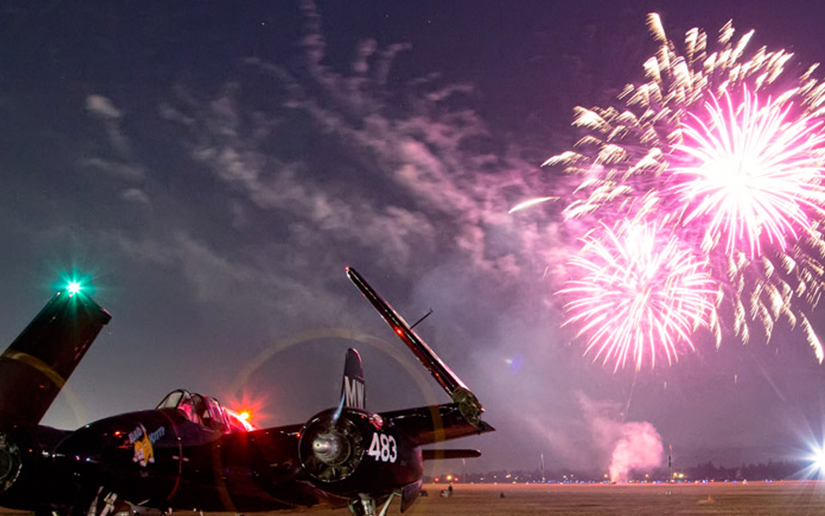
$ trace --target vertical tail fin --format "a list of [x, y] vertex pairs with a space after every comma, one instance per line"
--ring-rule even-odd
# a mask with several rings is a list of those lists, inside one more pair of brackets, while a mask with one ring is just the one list
[[349, 348], [347, 351], [341, 394], [342, 406], [345, 407], [366, 410], [365, 395], [365, 383], [361, 360], [359, 353], [353, 348]]
[[0, 357], [0, 427], [12, 424], [37, 425], [102, 328], [111, 318], [110, 314], [85, 294], [62, 291], [55, 295]]

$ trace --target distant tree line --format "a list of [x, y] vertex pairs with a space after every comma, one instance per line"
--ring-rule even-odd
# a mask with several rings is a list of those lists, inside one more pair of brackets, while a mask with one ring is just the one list
[[[766, 463], [746, 464], [735, 467], [716, 466], [710, 461], [691, 467], [675, 470], [673, 476], [668, 468], [659, 468], [649, 472], [635, 471], [631, 473], [629, 480], [633, 482], [656, 482], [679, 481], [683, 482], [706, 481], [779, 480], [797, 478], [810, 465], [802, 461], [776, 461], [770, 460]], [[610, 482], [606, 473], [569, 470], [548, 470], [543, 473], [537, 469], [532, 471], [520, 470], [499, 470], [481, 473], [468, 473], [463, 476], [460, 471], [447, 472], [442, 475], [425, 477], [425, 482], [452, 483], [537, 483], [541, 482], [568, 483], [577, 483]]]

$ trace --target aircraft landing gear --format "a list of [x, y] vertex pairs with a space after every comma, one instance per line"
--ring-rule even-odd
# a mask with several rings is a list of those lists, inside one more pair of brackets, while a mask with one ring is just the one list
[[359, 500], [354, 500], [349, 503], [350, 512], [352, 516], [385, 516], [394, 497], [400, 496], [400, 493], [394, 492], [388, 496], [381, 507], [381, 509], [377, 511], [377, 501], [367, 495], [361, 495]]
[[129, 504], [118, 498], [117, 494], [111, 491], [106, 490], [104, 486], [100, 486], [96, 491], [85, 491], [84, 495], [80, 495], [71, 511], [70, 516], [132, 516], [133, 513]]
[[51, 508], [47, 507], [41, 507], [33, 510], [31, 514], [34, 516], [65, 516], [61, 512], [56, 509]]

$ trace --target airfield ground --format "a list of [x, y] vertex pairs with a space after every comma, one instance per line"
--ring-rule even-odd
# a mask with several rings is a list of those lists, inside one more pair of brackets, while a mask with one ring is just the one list
[[[654, 484], [586, 485], [519, 485], [507, 484], [455, 485], [452, 498], [443, 498], [438, 495], [445, 485], [426, 485], [429, 496], [420, 499], [404, 516], [533, 516], [540, 515], [563, 516], [796, 516], [825, 515], [825, 482], [765, 482], [658, 485]], [[327, 516], [345, 516], [349, 512], [345, 509], [311, 514]], [[399, 503], [395, 501], [389, 514], [399, 515]]]
[[[535, 516], [539, 515], [560, 516], [814, 516], [825, 515], [825, 482], [760, 482], [659, 485], [655, 484], [585, 485], [523, 485], [505, 484], [455, 485], [452, 498], [439, 497], [440, 491], [446, 487], [442, 484], [426, 486], [429, 496], [421, 498], [404, 516]], [[269, 513], [275, 516], [311, 515], [326, 516], [347, 516], [350, 512], [344, 509], [316, 512], [308, 511]], [[24, 512], [0, 510], [0, 516], [23, 516]], [[398, 501], [394, 501], [389, 514], [400, 515]], [[174, 514], [191, 514], [186, 511]]]
[[462, 516], [479, 515], [628, 516], [722, 515], [727, 516], [802, 516], [825, 515], [825, 482], [770, 482], [688, 484], [550, 485], [455, 485], [452, 498], [441, 498], [438, 493], [445, 487], [441, 485], [427, 485], [429, 496], [420, 500], [407, 514], [412, 516], [441, 515]]

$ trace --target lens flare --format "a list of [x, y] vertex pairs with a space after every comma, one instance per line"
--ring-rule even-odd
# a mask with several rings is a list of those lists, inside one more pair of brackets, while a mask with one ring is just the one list
[[820, 448], [815, 450], [809, 458], [812, 464], [821, 476], [825, 470], [825, 449]]
[[250, 422], [251, 414], [247, 411], [243, 411], [237, 412], [227, 408], [226, 410], [227, 414], [230, 418], [230, 423], [233, 428], [240, 431], [253, 431], [257, 428]]
[[571, 300], [564, 305], [569, 315], [564, 325], [579, 325], [578, 336], [588, 334], [586, 353], [594, 352], [594, 361], [602, 357], [605, 364], [611, 360], [615, 362], [614, 371], [624, 367], [629, 357], [638, 371], [647, 360], [654, 368], [657, 355], [663, 355], [669, 364], [678, 359], [680, 347], [694, 349], [691, 336], [694, 329], [707, 323], [714, 311], [714, 284], [707, 270], [707, 263], [695, 258], [692, 249], [685, 246], [673, 235], [669, 236], [659, 226], [621, 221], [615, 230], [604, 225], [585, 237], [583, 251], [570, 262], [575, 276], [560, 293]]
[[[263, 410], [266, 405], [266, 398], [263, 396], [259, 396], [247, 390], [243, 390], [235, 395], [224, 396], [227, 407], [232, 407], [232, 409], [227, 408], [227, 411], [237, 423], [247, 429], [252, 428], [263, 421], [264, 424], [270, 416]], [[251, 423], [255, 421], [255, 425]]]
[[[691, 327], [708, 326], [715, 334], [717, 347], [728, 330], [747, 343], [756, 328], [761, 328], [768, 342], [777, 323], [783, 319], [792, 329], [800, 325], [820, 364], [824, 356], [822, 345], [808, 322], [825, 286], [825, 242], [822, 231], [825, 220], [825, 85], [811, 77], [818, 65], [811, 66], [797, 77], [788, 77], [793, 54], [786, 51], [749, 50], [753, 30], [737, 37], [731, 21], [721, 28], [715, 41], [698, 27], [688, 31], [682, 44], [669, 39], [657, 13], [648, 15], [648, 27], [660, 49], [644, 63], [645, 82], [626, 85], [614, 107], [576, 107], [573, 124], [586, 132], [574, 148], [547, 159], [543, 166], [562, 167], [579, 182], [561, 196], [568, 203], [563, 211], [570, 232], [584, 236], [582, 255], [571, 262], [580, 275], [561, 292], [583, 297], [567, 303], [568, 323], [583, 323], [578, 335], [587, 335], [587, 350], [616, 360], [619, 368], [631, 354], [637, 369], [644, 360], [641, 350], [649, 349], [656, 334], [668, 359], [675, 356], [675, 342], [690, 344]], [[677, 259], [670, 245], [705, 264], [697, 267], [717, 286], [713, 311], [697, 301], [686, 318], [691, 324], [665, 324], [668, 318], [644, 319], [646, 300], [637, 290], [607, 279], [641, 277], [648, 266], [621, 245], [622, 236], [605, 231], [640, 222], [667, 232], [650, 245], [651, 261]], [[698, 298], [707, 299], [708, 281], [697, 277], [680, 288], [696, 288]], [[598, 295], [606, 295], [611, 302], [599, 302]], [[674, 286], [659, 281], [661, 288]], [[535, 205], [529, 201], [517, 208]]]

